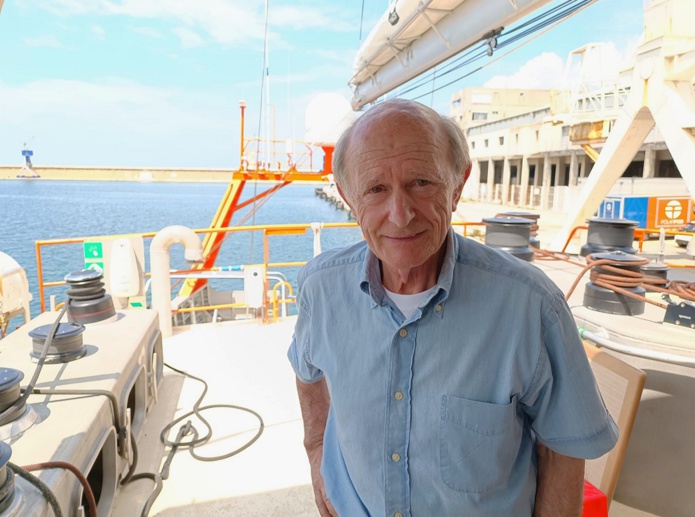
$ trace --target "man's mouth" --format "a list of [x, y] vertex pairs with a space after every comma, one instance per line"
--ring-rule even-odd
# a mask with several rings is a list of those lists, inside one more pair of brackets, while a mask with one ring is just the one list
[[384, 236], [388, 239], [396, 241], [405, 242], [418, 238], [423, 232], [416, 232], [412, 233], [397, 235], [390, 235]]

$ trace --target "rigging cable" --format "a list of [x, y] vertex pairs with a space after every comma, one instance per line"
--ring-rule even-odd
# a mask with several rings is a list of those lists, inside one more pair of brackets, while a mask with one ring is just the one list
[[[260, 102], [258, 125], [258, 140], [256, 150], [256, 171], [259, 167], [259, 159], [261, 130], [263, 113], [264, 89], [269, 74], [268, 65], [268, 36], [269, 14], [269, 0], [265, 0], [264, 44], [264, 48], [263, 52], [261, 85]], [[254, 181], [254, 188], [253, 192], [254, 198], [254, 202], [251, 208], [252, 221], [252, 225], [255, 224], [255, 216], [256, 206], [255, 197], [257, 196], [258, 180]], [[251, 232], [250, 241], [250, 253], [249, 262], [253, 263], [254, 232]]]
[[[521, 24], [498, 36], [498, 38], [509, 36], [534, 23], [541, 21], [540, 23], [530, 30], [524, 33], [525, 36], [557, 20], [568, 17], [586, 6], [590, 2], [595, 0], [580, 0], [580, 5], [574, 5], [578, 0], [569, 0], [564, 3], [537, 16], [528, 21]], [[487, 54], [480, 50], [487, 46], [485, 41], [481, 41], [478, 47], [468, 52], [463, 53], [445, 65], [445, 68], [450, 67], [449, 71], [437, 73], [440, 77], [448, 74]], [[411, 86], [413, 87], [428, 83], [430, 74], [426, 74], [421, 77], [419, 81], [414, 81]], [[496, 46], [501, 48], [520, 38], [517, 37], [513, 40], [506, 40]], [[568, 6], [570, 7], [555, 15], [548, 21], [542, 21], [560, 9]], [[478, 53], [469, 60], [462, 63], [459, 63], [466, 56], [477, 51]], [[452, 66], [457, 63], [458, 65]]]
[[361, 44], [362, 39], [362, 35], [364, 16], [364, 12], [365, 0], [362, 0], [361, 7], [360, 24], [359, 37], [359, 41]]
[[[531, 20], [500, 35], [498, 39], [511, 36], [497, 44], [497, 48], [503, 48], [543, 28], [548, 28], [522, 44], [497, 58], [454, 80], [436, 89], [435, 91], [445, 88], [458, 81], [467, 77], [492, 64], [539, 37], [566, 19], [572, 16], [585, 7], [594, 0], [583, 0], [577, 5], [572, 5], [576, 0], [569, 1], [536, 17]], [[459, 62], [464, 57], [476, 52], [471, 58], [450, 68], [444, 72], [439, 72], [439, 77], [446, 75], [484, 57], [486, 53], [483, 49], [487, 46], [485, 42], [481, 42], [476, 48], [464, 54], [447, 65]], [[419, 81], [415, 82], [410, 88], [401, 93], [409, 93], [429, 80], [429, 73]], [[549, 14], [569, 4], [570, 7], [546, 20]], [[539, 21], [536, 25], [520, 34], [513, 34], [526, 26]], [[425, 95], [419, 95], [417, 100]]]
[[[507, 39], [499, 42], [497, 48], [503, 48], [538, 31], [535, 36], [509, 51], [463, 75], [429, 92], [416, 96], [413, 100], [419, 99], [427, 95], [445, 88], [479, 71], [503, 58], [539, 37], [576, 14], [596, 0], [568, 0], [568, 1], [500, 35], [498, 39], [508, 35]], [[481, 42], [476, 48], [464, 53], [445, 66], [445, 71], [440, 70], [435, 74], [440, 78], [476, 61], [486, 55], [485, 48], [485, 42]], [[428, 73], [416, 80], [406, 89], [399, 94], [406, 94], [412, 92], [430, 81], [434, 73]], [[536, 24], [518, 34], [514, 34], [532, 23]], [[472, 56], [463, 62], [459, 62], [467, 56]], [[556, 13], [561, 7], [566, 9]], [[455, 67], [451, 65], [457, 63]]]

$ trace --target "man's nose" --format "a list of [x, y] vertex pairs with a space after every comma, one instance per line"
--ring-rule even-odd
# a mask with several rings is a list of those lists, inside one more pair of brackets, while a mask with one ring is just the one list
[[410, 196], [405, 192], [396, 190], [392, 192], [390, 201], [389, 214], [391, 222], [400, 228], [406, 228], [413, 218], [415, 214]]

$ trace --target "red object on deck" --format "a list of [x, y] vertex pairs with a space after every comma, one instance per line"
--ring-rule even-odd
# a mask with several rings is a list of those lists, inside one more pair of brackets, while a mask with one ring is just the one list
[[584, 482], [584, 497], [582, 517], [608, 517], [608, 507], [606, 495], [586, 480]]

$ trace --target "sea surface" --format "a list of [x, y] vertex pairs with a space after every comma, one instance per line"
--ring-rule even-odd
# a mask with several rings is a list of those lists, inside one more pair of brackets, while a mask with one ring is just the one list
[[[194, 229], [209, 227], [226, 189], [226, 184], [212, 183], [164, 183], [15, 180], [0, 182], [0, 250], [13, 258], [26, 270], [33, 299], [31, 303], [32, 318], [40, 313], [35, 245], [36, 240], [56, 239], [132, 233], [156, 232], [169, 225], [183, 225]], [[270, 197], [244, 224], [273, 224], [327, 222], [348, 222], [348, 214], [315, 195], [316, 185], [298, 184], [284, 187]], [[226, 238], [216, 264], [225, 267], [263, 262], [263, 238], [261, 232], [244, 232]], [[81, 244], [42, 248], [43, 281], [61, 281], [66, 274], [84, 269], [84, 254]], [[305, 261], [313, 256], [313, 235], [309, 230], [305, 235], [270, 237], [270, 262]], [[358, 229], [324, 229], [321, 236], [323, 250], [347, 245], [359, 241], [362, 235]], [[172, 268], [184, 268], [183, 246], [173, 246], [171, 250]], [[242, 198], [246, 199], [269, 188], [267, 184], [247, 183]], [[49, 288], [46, 296], [55, 295], [57, 304], [65, 300], [64, 288]], [[282, 268], [282, 272], [295, 287], [298, 268]], [[250, 209], [243, 209], [230, 223], [235, 226]], [[149, 269], [149, 238], [145, 243], [147, 271]], [[221, 289], [241, 288], [237, 286], [214, 285]]]

